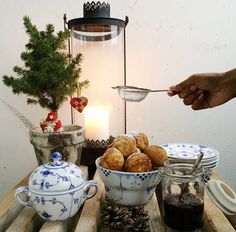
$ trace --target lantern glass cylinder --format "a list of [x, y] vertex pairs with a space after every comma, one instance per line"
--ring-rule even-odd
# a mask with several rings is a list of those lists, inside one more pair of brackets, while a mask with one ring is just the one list
[[[88, 79], [90, 83], [88, 88], [83, 90], [83, 95], [88, 98], [88, 107], [100, 106], [108, 108], [109, 114], [109, 135], [116, 136], [125, 132], [125, 103], [119, 96], [116, 90], [112, 89], [113, 86], [122, 85], [126, 85], [125, 70], [125, 23], [123, 20], [107, 18], [109, 19], [93, 18], [80, 18], [75, 21], [69, 22], [69, 27], [71, 31], [71, 53], [73, 57], [78, 53], [82, 53], [83, 60], [82, 61], [82, 71], [80, 80]], [[99, 138], [102, 139], [109, 139], [107, 138]]]

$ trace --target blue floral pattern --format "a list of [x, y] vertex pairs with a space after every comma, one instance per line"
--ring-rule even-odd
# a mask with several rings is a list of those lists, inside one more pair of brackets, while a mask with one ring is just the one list
[[41, 214], [41, 216], [47, 220], [51, 218], [52, 216], [53, 215], [49, 215], [47, 212], [43, 211]]
[[43, 165], [39, 167], [32, 173], [30, 183], [29, 183], [33, 188], [33, 189], [41, 191], [61, 191], [70, 190], [74, 188], [76, 188], [84, 183], [84, 175], [80, 168], [79, 169], [76, 165], [64, 162], [60, 162], [64, 165], [60, 168], [55, 168], [55, 166], [52, 167], [51, 165], [47, 164]]
[[[35, 198], [36, 199], [32, 200], [32, 206], [37, 209], [40, 208], [35, 205], [40, 205], [42, 206], [40, 207], [44, 209], [42, 211], [38, 210], [38, 214], [42, 216], [45, 220], [51, 220], [53, 216], [48, 210], [50, 210], [51, 209], [50, 205], [57, 205], [57, 208], [59, 208], [60, 212], [58, 216], [59, 217], [61, 217], [64, 213], [68, 211], [68, 209], [63, 202], [59, 200], [55, 197], [50, 198], [50, 197], [48, 198], [44, 196], [38, 197], [40, 196], [35, 196]], [[48, 209], [47, 212], [46, 209], [47, 209]]]
[[[33, 179], [33, 183], [32, 181], [33, 186], [39, 186], [39, 188], [40, 190], [49, 189], [53, 186], [58, 185], [56, 184], [61, 184], [63, 182], [69, 182], [69, 178], [66, 176], [62, 176], [57, 173], [55, 173], [52, 171], [46, 170], [48, 169], [43, 169], [40, 173], [42, 177], [42, 178], [38, 180], [39, 179]], [[56, 177], [52, 180], [54, 180], [54, 182], [50, 181], [51, 176]], [[71, 188], [74, 185], [70, 185], [70, 190]]]
[[159, 182], [161, 178], [161, 171], [159, 170], [149, 172], [139, 173], [135, 173], [121, 172], [109, 170], [101, 167], [98, 164], [97, 166], [100, 177], [104, 183], [106, 195], [118, 204], [129, 205], [143, 204], [147, 202], [153, 195], [156, 186]]

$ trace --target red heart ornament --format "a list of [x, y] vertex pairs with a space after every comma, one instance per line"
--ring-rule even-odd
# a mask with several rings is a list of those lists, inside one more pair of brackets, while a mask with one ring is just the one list
[[70, 105], [74, 108], [81, 113], [88, 103], [88, 99], [85, 97], [73, 97], [70, 101]]

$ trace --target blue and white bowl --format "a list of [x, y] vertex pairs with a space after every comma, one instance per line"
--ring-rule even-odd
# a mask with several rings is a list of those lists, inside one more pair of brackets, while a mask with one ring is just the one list
[[[32, 207], [38, 214], [42, 218], [49, 221], [65, 220], [75, 215], [85, 200], [92, 198], [96, 193], [98, 189], [96, 181], [85, 181], [83, 172], [79, 167], [72, 163], [60, 161], [61, 157], [62, 157], [60, 153], [56, 152], [52, 154], [53, 162], [41, 165], [33, 171], [29, 179], [29, 186], [19, 187], [16, 191], [15, 196], [18, 203], [22, 205]], [[89, 187], [94, 187], [94, 192], [90, 195], [87, 194]], [[25, 194], [28, 198], [28, 202], [21, 199], [21, 194]]]
[[160, 182], [162, 173], [161, 169], [156, 170], [147, 172], [140, 172], [140, 173], [117, 171], [112, 170], [101, 167], [100, 164], [101, 156], [96, 161], [97, 170], [101, 179], [104, 183], [106, 196], [111, 200], [117, 204], [128, 206], [140, 205], [147, 203], [152, 197], [155, 190], [156, 185]]

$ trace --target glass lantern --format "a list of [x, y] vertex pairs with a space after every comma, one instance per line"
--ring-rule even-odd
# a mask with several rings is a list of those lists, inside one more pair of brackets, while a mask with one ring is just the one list
[[[83, 3], [83, 17], [72, 19], [65, 23], [70, 31], [71, 35], [69, 46], [69, 51], [73, 57], [80, 52], [82, 55], [82, 72], [80, 78], [89, 80], [89, 87], [83, 90], [82, 94], [88, 98], [88, 104], [84, 110], [85, 134], [88, 147], [99, 147], [105, 148], [110, 141], [110, 137], [114, 137], [120, 134], [126, 133], [126, 104], [112, 87], [120, 85], [126, 85], [126, 54], [125, 29], [128, 22], [128, 17], [123, 20], [110, 17], [110, 4], [103, 2], [92, 2]], [[74, 113], [72, 118], [75, 122], [78, 114]]]
[[[97, 114], [102, 113], [102, 110], [109, 111], [109, 135], [115, 136], [126, 131], [126, 112], [125, 102], [121, 100], [112, 87], [114, 86], [126, 84], [126, 73], [125, 34], [125, 28], [128, 22], [128, 17], [124, 20], [114, 18], [110, 18], [110, 4], [98, 2], [91, 1], [83, 4], [83, 11], [84, 17], [72, 19], [68, 21], [68, 27], [71, 32], [71, 38], [70, 51], [73, 57], [78, 53], [82, 53], [83, 58], [82, 63], [82, 70], [81, 79], [88, 79], [90, 83], [89, 88], [83, 90], [83, 94], [89, 99], [88, 108], [95, 107], [89, 110]], [[106, 133], [98, 135], [92, 136], [89, 129], [88, 134], [92, 140], [108, 139]], [[86, 108], [85, 111], [85, 125], [87, 117], [86, 115]], [[107, 126], [104, 121], [104, 127], [108, 127]]]

